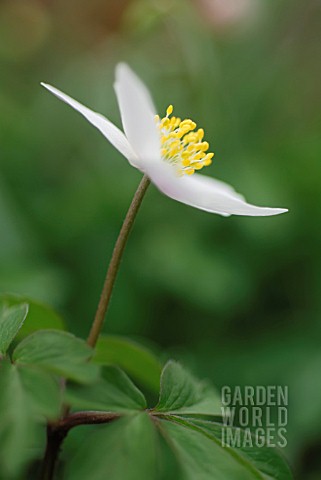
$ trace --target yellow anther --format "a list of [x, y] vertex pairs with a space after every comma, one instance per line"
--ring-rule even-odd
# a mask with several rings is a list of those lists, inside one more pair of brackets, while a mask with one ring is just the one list
[[204, 131], [201, 127], [197, 132], [198, 140], [201, 142], [204, 136]]
[[190, 130], [188, 128], [186, 129], [187, 128], [178, 130], [177, 134], [176, 132], [176, 137], [180, 139]]
[[195, 130], [196, 125], [197, 124], [190, 119], [186, 119], [182, 121], [181, 121], [180, 125], [181, 127], [187, 125], [193, 130], [194, 128]]
[[203, 168], [203, 164], [201, 163], [195, 163], [194, 165], [193, 163], [193, 167], [195, 170], [199, 170]]
[[204, 160], [202, 163], [203, 166], [210, 166], [212, 163], [212, 159], [206, 159], [208, 160]]
[[193, 143], [197, 142], [197, 135], [196, 137], [195, 133], [191, 132], [186, 135], [185, 136], [183, 140], [185, 144]]
[[212, 161], [213, 156], [214, 158], [214, 153], [210, 153], [206, 155], [202, 161], [202, 162], [204, 166], [208, 166], [211, 165]]
[[206, 154], [203, 152], [199, 152], [197, 153], [193, 156], [193, 160], [199, 160], [205, 158]]
[[174, 110], [173, 105], [169, 105], [166, 111], [166, 117], [160, 118], [157, 114], [155, 117], [160, 132], [161, 154], [163, 159], [171, 163], [176, 168], [178, 175], [192, 175], [195, 171], [211, 164], [214, 153], [205, 153], [209, 147], [208, 142], [203, 141], [204, 131], [201, 127], [196, 131], [196, 123], [189, 119], [182, 120], [178, 117], [170, 117]]
[[170, 116], [173, 112], [173, 105], [169, 105], [166, 111], [167, 116]]
[[170, 147], [170, 151], [172, 155], [176, 155], [174, 154], [178, 153], [179, 149], [179, 143], [178, 145], [176, 144], [175, 146], [175, 143], [171, 143], [173, 144]]
[[161, 150], [161, 154], [162, 156], [166, 156], [167, 152], [167, 149], [166, 148], [162, 148]]

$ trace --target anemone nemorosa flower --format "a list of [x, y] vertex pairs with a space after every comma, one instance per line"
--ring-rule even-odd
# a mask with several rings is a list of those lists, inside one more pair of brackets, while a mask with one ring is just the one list
[[190, 119], [183, 120], [172, 115], [173, 111], [172, 104], [167, 108], [165, 117], [161, 118], [157, 115], [149, 91], [141, 81], [126, 64], [119, 64], [116, 68], [116, 81], [114, 86], [120, 110], [124, 133], [103, 116], [89, 109], [52, 86], [42, 83], [42, 85], [59, 98], [82, 114], [89, 122], [97, 128], [122, 155], [126, 157], [130, 164], [147, 175], [161, 192], [173, 199], [208, 212], [216, 213], [225, 216], [233, 215], [266, 216], [284, 213], [288, 209], [259, 207], [250, 204], [230, 186], [214, 178], [202, 175], [196, 172], [212, 163], [213, 153], [207, 153], [210, 144], [203, 140], [204, 132], [201, 128], [196, 130], [196, 124]]

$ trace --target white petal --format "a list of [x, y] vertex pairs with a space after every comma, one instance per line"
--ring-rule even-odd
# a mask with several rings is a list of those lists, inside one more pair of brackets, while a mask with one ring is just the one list
[[136, 155], [123, 132], [120, 130], [112, 123], [103, 116], [91, 110], [57, 89], [44, 83], [40, 83], [43, 86], [60, 99], [82, 114], [87, 120], [99, 130], [112, 145], [124, 155], [133, 166], [138, 167], [138, 160]]
[[257, 216], [267, 216], [280, 214], [286, 212], [287, 209], [260, 207], [249, 204], [229, 186], [211, 178], [198, 174], [179, 176], [176, 175], [174, 169], [169, 165], [164, 162], [150, 165], [147, 174], [160, 191], [175, 200], [211, 213], [216, 213], [225, 216], [234, 215]]
[[155, 122], [155, 117], [156, 111], [149, 93], [146, 87], [131, 69], [125, 64], [122, 63], [116, 66], [116, 81], [114, 86], [119, 104], [124, 131], [133, 149], [143, 164], [148, 163], [151, 161], [160, 159], [160, 139]]
[[235, 189], [230, 185], [222, 181], [215, 178], [209, 177], [202, 175], [202, 178], [204, 178], [208, 179], [211, 183], [211, 189], [214, 185], [218, 191], [220, 191], [225, 194], [228, 195], [232, 196], [234, 198], [238, 198], [239, 200], [246, 201], [244, 196], [241, 194], [235, 191]]

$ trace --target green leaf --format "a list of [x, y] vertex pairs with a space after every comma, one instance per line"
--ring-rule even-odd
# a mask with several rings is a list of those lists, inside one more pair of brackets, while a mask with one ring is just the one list
[[111, 336], [103, 336], [98, 340], [94, 357], [94, 361], [100, 364], [114, 364], [119, 366], [136, 380], [153, 391], [158, 392], [160, 377], [162, 366], [159, 361], [151, 351], [137, 342], [125, 337]]
[[[286, 463], [274, 448], [257, 448], [254, 438], [249, 449], [248, 436], [241, 429], [227, 428], [239, 433], [239, 444], [226, 447], [222, 441], [226, 427], [221, 424], [190, 417], [192, 410], [199, 414], [213, 414], [213, 406], [217, 405], [217, 396], [212, 404], [199, 396], [208, 391], [204, 384], [199, 382], [175, 362], [170, 361], [165, 367], [162, 376], [160, 402], [156, 409], [135, 415], [129, 414], [112, 424], [101, 427], [95, 431], [90, 439], [86, 438], [84, 446], [80, 448], [69, 467], [66, 480], [73, 480], [77, 478], [84, 480], [105, 480], [107, 473], [109, 480], [138, 480], [144, 478], [155, 480], [175, 478], [175, 480], [192, 480], [196, 479], [209, 480], [292, 480], [291, 473]], [[76, 387], [78, 394], [82, 391], [87, 393], [78, 397], [85, 404], [79, 404], [83, 408], [98, 408], [119, 410], [125, 405], [129, 405], [129, 397], [132, 401], [135, 388], [123, 373], [117, 369], [109, 367], [104, 373], [105, 387], [90, 392], [89, 388]], [[184, 417], [186, 411], [188, 416]]]
[[161, 382], [159, 402], [155, 409], [157, 412], [167, 412], [184, 414], [215, 415], [221, 414], [221, 402], [219, 397], [213, 388], [205, 382], [201, 382], [195, 378], [178, 363], [170, 360], [164, 367], [161, 377]]
[[24, 364], [35, 365], [65, 378], [85, 383], [93, 382], [98, 377], [99, 367], [88, 362], [93, 353], [92, 349], [82, 340], [69, 333], [56, 330], [40, 330], [25, 338], [16, 348], [13, 353], [13, 360], [18, 364]]
[[234, 450], [235, 454], [244, 459], [244, 462], [249, 462], [261, 473], [267, 475], [267, 478], [282, 480], [288, 480], [293, 477], [287, 464], [277, 448], [265, 447], [257, 447], [255, 443], [255, 437], [252, 435], [249, 445], [249, 437], [245, 433], [245, 431], [239, 428], [227, 427], [222, 424], [195, 419], [189, 419], [188, 423], [205, 432], [210, 438], [215, 439], [222, 444], [222, 437], [226, 438], [227, 432], [232, 430], [235, 439], [239, 433], [240, 437], [240, 447], [229, 447], [231, 451]]
[[109, 425], [102, 426], [93, 433], [79, 449], [66, 468], [65, 480], [107, 480], [138, 480], [145, 479], [152, 480], [158, 478], [156, 456], [156, 442], [157, 434], [147, 413], [142, 412], [113, 422]]
[[52, 329], [63, 330], [65, 329], [64, 322], [61, 317], [48, 306], [47, 306], [23, 296], [8, 294], [0, 295], [0, 306], [13, 306], [25, 303], [29, 305], [28, 318], [27, 322], [24, 323], [17, 336], [17, 340], [21, 340], [30, 334], [41, 329]]
[[95, 430], [89, 438], [87, 436], [83, 445], [79, 447], [71, 462], [67, 467], [65, 480], [105, 480], [108, 475], [108, 480], [139, 480], [143, 479], [154, 480], [168, 479], [183, 480], [291, 480], [292, 476], [287, 465], [274, 449], [252, 447], [249, 452], [245, 449], [223, 448], [219, 434], [222, 426], [208, 422], [192, 421], [171, 415], [163, 418], [146, 412], [128, 416]]
[[3, 307], [0, 313], [0, 356], [6, 354], [7, 350], [12, 342], [16, 336], [20, 328], [21, 328], [28, 313], [28, 305], [26, 304], [15, 306], [9, 308]]
[[131, 381], [124, 372], [117, 367], [103, 367], [101, 371], [101, 378], [95, 383], [89, 386], [83, 386], [72, 384], [67, 385], [66, 396], [66, 402], [72, 406], [79, 409], [84, 409], [117, 411], [124, 411], [141, 410], [146, 408], [146, 401], [144, 396]]
[[22, 368], [5, 361], [1, 363], [0, 374], [0, 442], [1, 446], [0, 453], [0, 478], [13, 478], [18, 474], [26, 463], [38, 453], [35, 448], [43, 439], [43, 435], [39, 430], [39, 425], [46, 420], [41, 417], [44, 415], [52, 419], [58, 416], [60, 405], [60, 397], [58, 384], [51, 376], [31, 368]]
[[[293, 478], [288, 466], [276, 449], [256, 446], [253, 438], [253, 447], [223, 447], [222, 442], [222, 431], [227, 428], [220, 424], [198, 420], [189, 420], [177, 417], [171, 417], [169, 421], [161, 420], [159, 425], [161, 430], [174, 452], [186, 479], [201, 478], [205, 480], [215, 478], [226, 480], [232, 479], [239, 480], [289, 480]], [[245, 431], [237, 429], [240, 433], [241, 445], [245, 437]]]
[[38, 417], [41, 415], [51, 420], [58, 418], [60, 413], [62, 395], [61, 394], [61, 389], [58, 381], [56, 377], [50, 373], [43, 371], [37, 367], [25, 365], [18, 370], [23, 388], [28, 394], [32, 403], [34, 410]]

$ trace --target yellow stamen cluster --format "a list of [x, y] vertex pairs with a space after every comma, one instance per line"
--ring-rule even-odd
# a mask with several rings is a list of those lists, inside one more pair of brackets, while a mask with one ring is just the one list
[[162, 158], [177, 167], [178, 173], [191, 175], [196, 171], [211, 164], [214, 153], [206, 153], [209, 147], [208, 142], [203, 141], [204, 133], [203, 129], [196, 130], [196, 123], [189, 119], [182, 120], [177, 117], [171, 116], [173, 112], [173, 107], [171, 104], [166, 111], [166, 116], [161, 119], [157, 114], [156, 119], [160, 131], [161, 143], [161, 152]]

